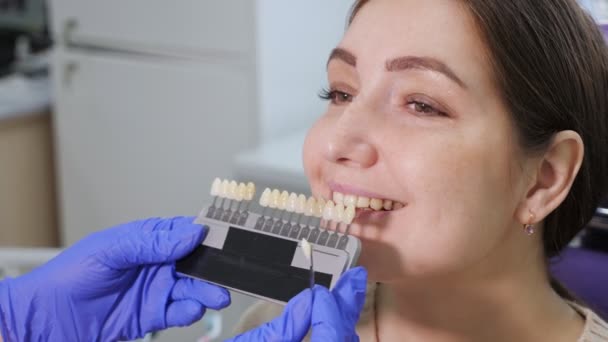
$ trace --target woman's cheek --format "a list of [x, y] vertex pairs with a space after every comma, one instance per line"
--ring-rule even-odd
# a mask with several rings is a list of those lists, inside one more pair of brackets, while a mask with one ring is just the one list
[[326, 138], [328, 133], [330, 135], [330, 126], [326, 116], [323, 116], [318, 119], [308, 131], [304, 142], [303, 151], [303, 163], [305, 174], [311, 186], [314, 186], [318, 181], [321, 175], [321, 170], [323, 159], [326, 154], [327, 144]]

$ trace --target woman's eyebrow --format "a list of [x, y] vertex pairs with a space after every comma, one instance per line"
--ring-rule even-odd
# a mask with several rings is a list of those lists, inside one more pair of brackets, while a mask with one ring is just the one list
[[444, 63], [437, 59], [431, 57], [409, 56], [404, 56], [391, 59], [386, 61], [385, 67], [387, 71], [391, 72], [412, 69], [423, 69], [438, 72], [443, 74], [455, 82], [463, 88], [467, 89], [466, 84]]
[[[386, 70], [390, 72], [404, 71], [410, 69], [421, 69], [435, 71], [443, 74], [463, 88], [467, 90], [467, 86], [446, 64], [435, 58], [430, 57], [410, 56], [403, 56], [395, 58], [386, 61], [385, 66]], [[334, 59], [340, 60], [353, 67], [356, 67], [357, 59], [354, 54], [343, 48], [334, 48], [331, 52], [327, 62], [327, 66]]]
[[356, 57], [350, 52], [342, 48], [334, 48], [330, 54], [329, 59], [328, 57], [327, 66], [334, 59], [338, 59], [354, 67], [356, 66]]

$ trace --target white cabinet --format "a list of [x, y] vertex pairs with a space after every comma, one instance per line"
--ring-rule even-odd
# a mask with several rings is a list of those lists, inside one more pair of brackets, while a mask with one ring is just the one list
[[249, 70], [232, 66], [158, 60], [85, 53], [58, 49], [54, 55], [55, 122], [60, 188], [63, 243], [70, 244], [92, 230], [109, 226], [126, 220], [154, 215], [196, 214], [207, 197], [208, 189], [214, 176], [229, 176], [232, 157], [236, 153], [251, 145], [255, 138], [256, 117], [253, 109], [252, 74]]
[[250, 51], [255, 42], [252, 38], [254, 23], [254, 1], [246, 0], [183, 0], [177, 1], [155, 0], [51, 0], [52, 25], [55, 39], [64, 44], [66, 32], [70, 36], [72, 42], [94, 45], [104, 45], [121, 46], [129, 49], [211, 57], [215, 54], [220, 58], [231, 58]]
[[[241, 65], [200, 63], [149, 57], [92, 53], [57, 48], [53, 58], [55, 109], [54, 118], [60, 205], [60, 231], [64, 245], [69, 245], [92, 231], [135, 219], [153, 216], [196, 215], [208, 197], [209, 187], [214, 177], [231, 177], [234, 154], [255, 144], [257, 132], [253, 70]], [[233, 305], [222, 313], [224, 330], [221, 337], [226, 338], [243, 311], [253, 300], [242, 295], [233, 294]], [[171, 329], [162, 333], [155, 341], [195, 341], [203, 332], [206, 324], [202, 321], [189, 328]]]

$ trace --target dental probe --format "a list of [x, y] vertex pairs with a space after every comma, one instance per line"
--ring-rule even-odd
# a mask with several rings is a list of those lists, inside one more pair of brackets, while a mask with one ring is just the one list
[[315, 282], [314, 274], [313, 259], [313, 255], [312, 246], [304, 237], [301, 242], [301, 245], [304, 253], [310, 264], [310, 289], [312, 290], [314, 286]]

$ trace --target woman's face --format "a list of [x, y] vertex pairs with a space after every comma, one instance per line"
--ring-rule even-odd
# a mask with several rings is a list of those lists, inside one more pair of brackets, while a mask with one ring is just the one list
[[520, 225], [513, 216], [524, 187], [520, 181], [522, 158], [515, 142], [514, 131], [507, 111], [493, 82], [486, 49], [467, 9], [458, 1], [432, 0], [373, 0], [363, 7], [330, 57], [327, 68], [330, 101], [326, 112], [309, 131], [304, 148], [304, 165], [314, 195], [330, 200], [336, 192], [399, 202], [404, 207], [390, 211], [360, 211], [349, 233], [361, 238], [363, 247], [360, 263], [369, 268], [370, 278], [380, 281], [439, 275], [460, 271], [489, 258]]

